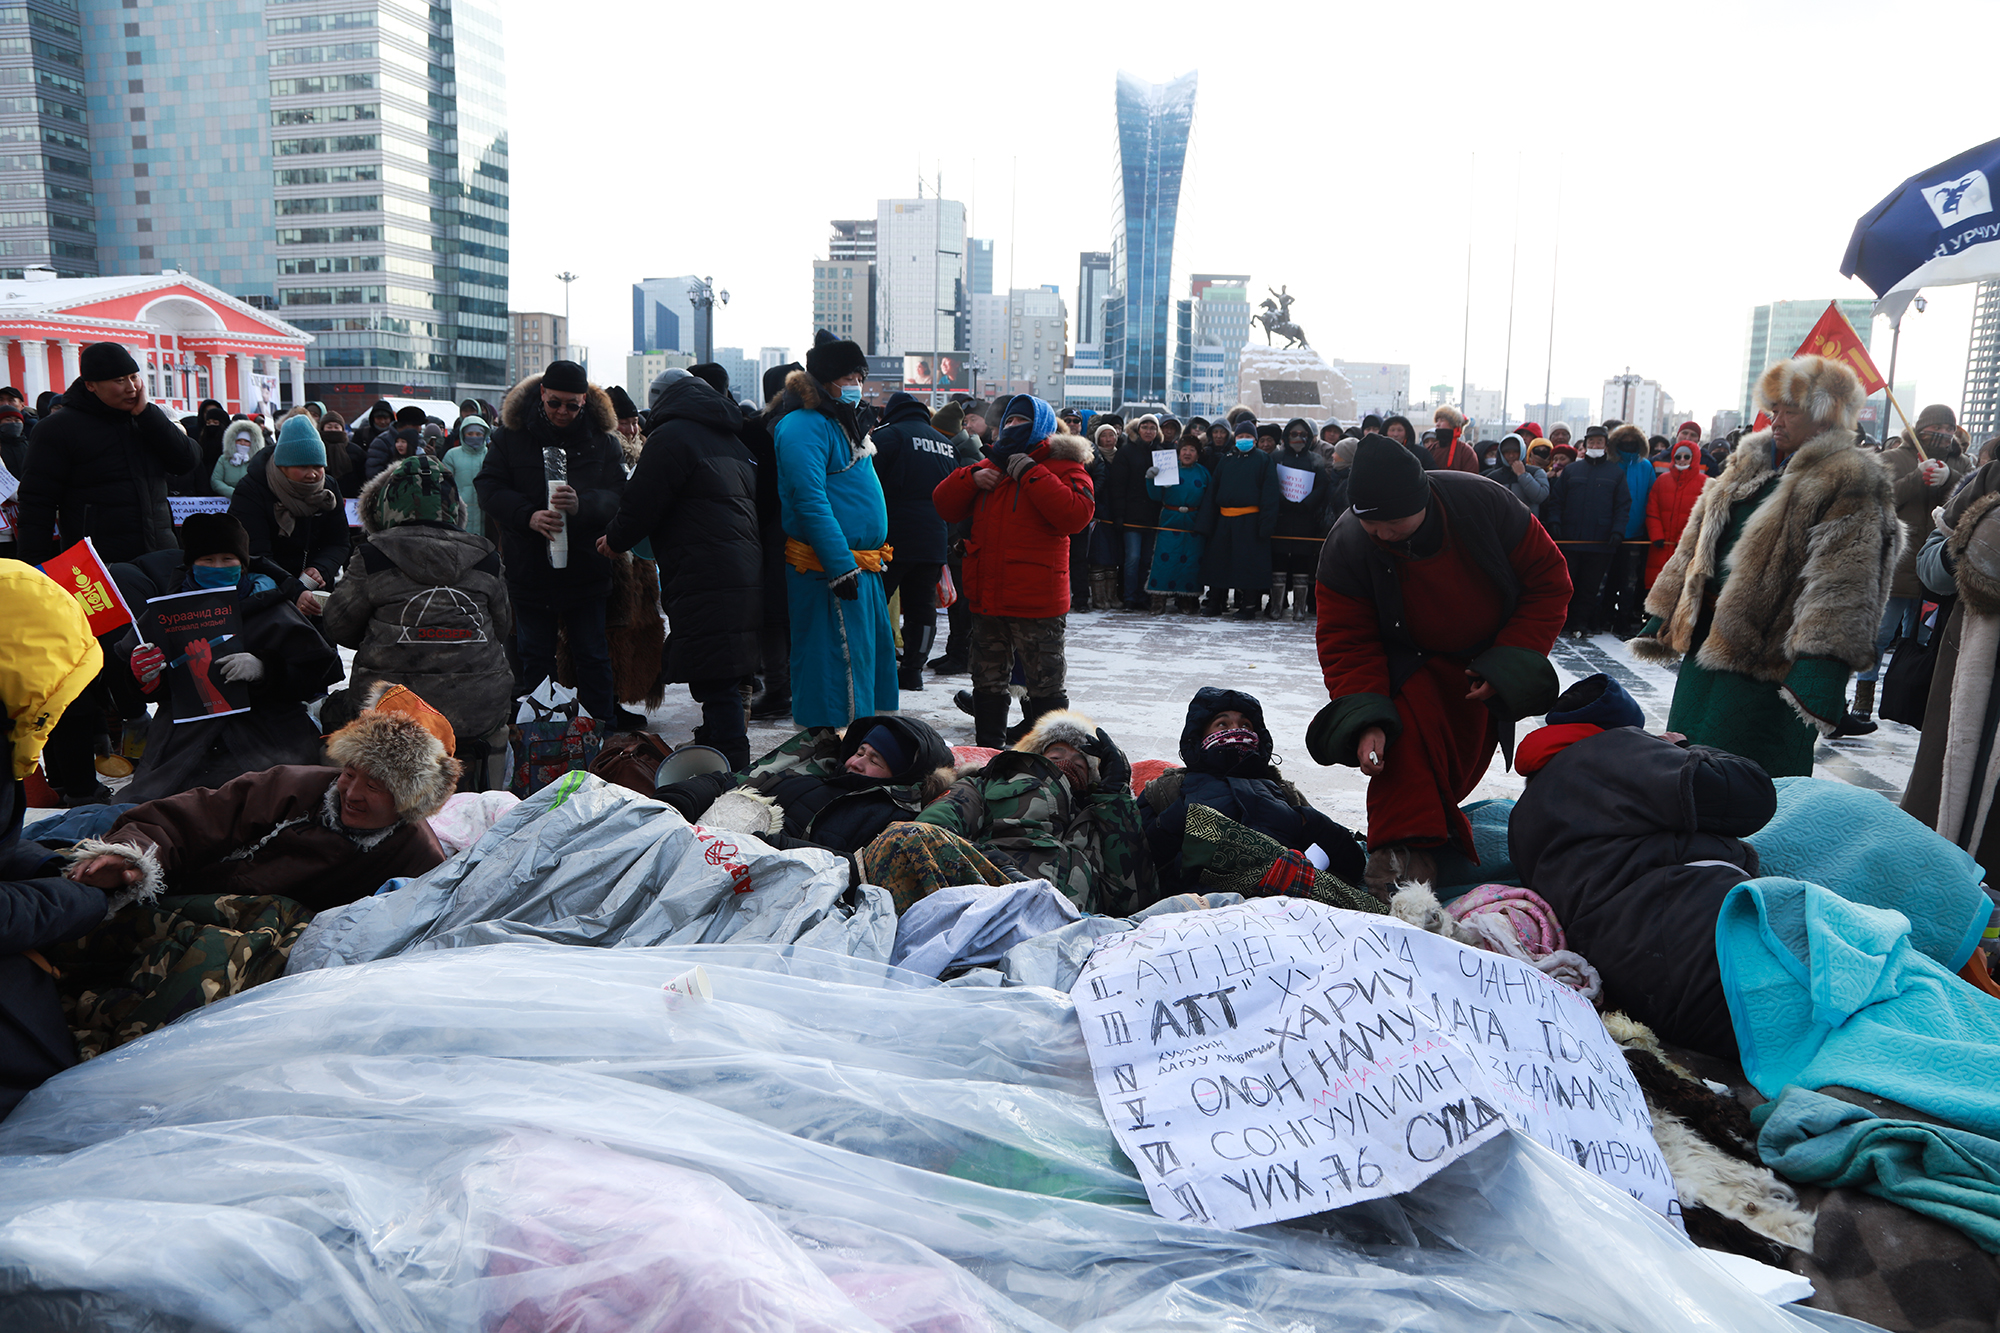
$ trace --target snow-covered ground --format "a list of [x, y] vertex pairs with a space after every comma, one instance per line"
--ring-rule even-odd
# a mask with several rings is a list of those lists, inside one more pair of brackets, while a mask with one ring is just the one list
[[[1365, 827], [1365, 780], [1353, 769], [1320, 767], [1305, 753], [1304, 729], [1326, 699], [1309, 624], [1119, 612], [1072, 612], [1068, 624], [1068, 692], [1074, 708], [1093, 716], [1135, 761], [1144, 758], [1176, 759], [1187, 703], [1199, 687], [1212, 684], [1244, 689], [1262, 700], [1286, 774], [1325, 812], [1354, 827]], [[1892, 800], [1900, 799], [1916, 751], [1918, 732], [1888, 721], [1868, 737], [1820, 743], [1815, 773], [1879, 791]], [[1608, 635], [1581, 641], [1563, 639], [1552, 657], [1565, 684], [1603, 670], [1618, 680], [1640, 701], [1652, 729], [1663, 730], [1675, 682], [1674, 669], [1636, 661], [1618, 640]], [[940, 677], [926, 673], [926, 689], [902, 694], [903, 711], [930, 720], [951, 744], [972, 743], [972, 720], [952, 704], [953, 691], [970, 686], [966, 676]], [[673, 686], [662, 707], [651, 714], [653, 728], [676, 745], [685, 742], [700, 716], [682, 686]], [[1498, 757], [1471, 799], [1519, 795], [1522, 780], [1501, 768]], [[761, 754], [791, 734], [792, 725], [751, 723], [752, 752]], [[940, 615], [937, 652], [941, 652], [947, 629]]]

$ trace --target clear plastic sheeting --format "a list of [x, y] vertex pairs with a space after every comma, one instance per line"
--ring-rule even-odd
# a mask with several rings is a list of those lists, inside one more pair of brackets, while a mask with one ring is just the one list
[[[730, 944], [596, 950], [512, 944], [431, 952], [288, 977], [212, 1007], [51, 1080], [0, 1125], [0, 1326], [10, 1330], [567, 1330], [907, 1330], [911, 1333], [1222, 1328], [1267, 1333], [1344, 1330], [1780, 1330], [1829, 1325], [1762, 1302], [1628, 1197], [1517, 1135], [1494, 1141], [1402, 1197], [1238, 1233], [1155, 1217], [1099, 1108], [1068, 997], [1040, 987], [952, 988], [876, 963], [806, 948]], [[700, 964], [714, 998], [671, 997], [662, 987]]]
[[753, 836], [695, 827], [666, 805], [579, 771], [516, 804], [469, 847], [432, 870], [387, 892], [317, 915], [292, 949], [287, 971], [297, 973], [415, 952], [530, 939], [603, 948], [744, 941], [796, 943], [883, 961], [889, 957], [898, 924], [890, 895], [874, 885], [851, 886], [847, 861], [817, 848], [778, 852]]

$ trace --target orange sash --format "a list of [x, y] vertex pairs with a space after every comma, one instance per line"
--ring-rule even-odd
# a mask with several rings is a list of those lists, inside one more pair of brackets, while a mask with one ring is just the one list
[[[785, 561], [799, 572], [824, 572], [824, 566], [810, 544], [788, 536], [785, 549]], [[878, 550], [851, 552], [858, 566], [865, 571], [880, 573], [893, 556], [893, 548], [886, 545]]]

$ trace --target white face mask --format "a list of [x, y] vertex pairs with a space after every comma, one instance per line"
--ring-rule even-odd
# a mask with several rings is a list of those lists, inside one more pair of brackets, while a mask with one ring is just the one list
[[1593, 459], [1602, 459], [1605, 455], [1605, 450], [1600, 447], [1592, 447], [1585, 450], [1586, 457]]
[[1676, 470], [1685, 470], [1689, 468], [1691, 464], [1691, 460], [1687, 458], [1683, 457], [1674, 459], [1673, 466]]

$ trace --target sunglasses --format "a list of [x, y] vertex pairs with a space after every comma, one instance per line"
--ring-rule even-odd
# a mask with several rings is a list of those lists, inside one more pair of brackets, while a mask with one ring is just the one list
[[580, 411], [584, 404], [581, 400], [575, 401], [570, 401], [559, 399], [544, 399], [544, 406], [546, 411], [573, 413]]

